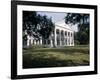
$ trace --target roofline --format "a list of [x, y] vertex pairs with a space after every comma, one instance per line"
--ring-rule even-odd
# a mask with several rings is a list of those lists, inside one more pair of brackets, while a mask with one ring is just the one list
[[[64, 28], [69, 30], [73, 31], [75, 31], [64, 27], [63, 27]], [[60, 26], [56, 24], [55, 25], [56, 26], [61, 27], [63, 26]]]

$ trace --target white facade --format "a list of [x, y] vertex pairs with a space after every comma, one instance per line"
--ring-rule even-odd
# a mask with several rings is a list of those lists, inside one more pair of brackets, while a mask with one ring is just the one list
[[55, 24], [54, 36], [55, 42], [55, 46], [74, 46], [74, 32], [71, 28], [71, 26], [65, 24], [65, 23], [60, 22]]
[[56, 23], [55, 22], [55, 27], [53, 32], [51, 34], [49, 38], [50, 39], [47, 39], [43, 41], [43, 39], [42, 38], [38, 39], [32, 36], [27, 36], [27, 41], [25, 46], [38, 45], [45, 45], [51, 47], [55, 47], [68, 46], [74, 46], [74, 31], [70, 28], [72, 27], [64, 23], [60, 22]]

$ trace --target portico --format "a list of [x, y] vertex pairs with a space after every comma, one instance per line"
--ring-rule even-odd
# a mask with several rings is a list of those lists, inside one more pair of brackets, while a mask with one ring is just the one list
[[55, 23], [54, 36], [54, 42], [55, 46], [74, 46], [74, 32], [71, 28], [71, 26], [65, 24], [57, 23], [56, 25]]

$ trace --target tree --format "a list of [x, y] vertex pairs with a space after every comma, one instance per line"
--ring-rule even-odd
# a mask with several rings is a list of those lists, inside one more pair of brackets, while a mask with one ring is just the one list
[[74, 33], [76, 34], [75, 37], [76, 40], [79, 41], [80, 44], [89, 44], [89, 14], [85, 14], [73, 13], [67, 13], [66, 17], [65, 18], [65, 23], [74, 25], [77, 24], [78, 24], [78, 32]]
[[41, 17], [41, 22], [40, 20], [39, 26], [41, 27], [40, 32], [41, 36], [42, 34], [43, 41], [46, 41], [46, 42], [43, 42], [47, 44], [47, 40], [48, 39], [50, 35], [53, 30], [54, 27], [54, 23], [53, 23], [51, 18], [49, 18], [45, 15]]
[[[28, 34], [29, 36], [33, 36], [34, 35], [33, 32], [34, 30], [34, 34], [36, 32], [37, 20], [36, 22], [37, 18], [36, 15], [37, 17], [37, 13], [36, 12], [28, 11], [23, 11], [23, 46], [25, 44], [26, 46], [27, 38]], [[27, 34], [26, 35], [26, 33], [27, 33]]]
[[38, 40], [41, 36], [43, 39], [48, 39], [50, 35], [52, 30], [53, 30], [54, 25], [51, 18], [48, 18], [46, 15], [42, 16], [40, 14], [36, 14], [38, 13], [34, 11], [23, 11], [23, 40], [25, 38], [26, 41], [25, 34], [25, 30], [28, 34], [28, 35], [36, 37]]

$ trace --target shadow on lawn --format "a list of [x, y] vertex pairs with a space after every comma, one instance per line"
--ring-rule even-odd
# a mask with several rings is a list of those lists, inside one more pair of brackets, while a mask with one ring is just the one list
[[78, 63], [74, 61], [70, 60], [65, 61], [67, 60], [57, 60], [56, 58], [52, 57], [53, 58], [49, 58], [37, 57], [39, 58], [35, 57], [33, 58], [31, 54], [27, 54], [23, 56], [23, 68], [38, 68], [51, 67], [58, 67], [71, 66], [69, 67], [74, 66], [84, 66], [89, 65], [89, 62], [87, 61], [83, 61], [83, 63]]

